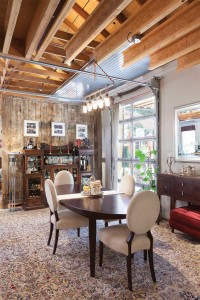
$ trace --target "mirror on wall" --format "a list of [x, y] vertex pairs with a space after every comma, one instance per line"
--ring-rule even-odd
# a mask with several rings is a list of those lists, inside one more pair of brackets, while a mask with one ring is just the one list
[[200, 103], [191, 105], [175, 109], [175, 154], [176, 152], [175, 159], [178, 161], [200, 161]]

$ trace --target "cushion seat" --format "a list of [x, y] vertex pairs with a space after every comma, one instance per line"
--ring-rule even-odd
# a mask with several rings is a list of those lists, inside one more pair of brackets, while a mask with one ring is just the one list
[[200, 239], [200, 206], [192, 205], [191, 206], [181, 207], [171, 210], [170, 215], [169, 224], [172, 229], [176, 229], [183, 232], [191, 235], [199, 239]]
[[[123, 224], [124, 225], [116, 225], [103, 228], [99, 229], [99, 239], [107, 246], [111, 248], [116, 251], [128, 256], [127, 238], [128, 238], [130, 231], [127, 225]], [[150, 241], [146, 234], [135, 234], [133, 239], [134, 239], [132, 244], [131, 247], [131, 252], [134, 253], [138, 251], [140, 251], [144, 249], [150, 249]]]

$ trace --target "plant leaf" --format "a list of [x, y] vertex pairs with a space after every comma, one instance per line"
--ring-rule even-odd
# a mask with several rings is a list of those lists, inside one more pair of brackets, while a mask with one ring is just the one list
[[135, 163], [135, 168], [139, 170], [140, 170], [142, 166], [140, 165], [142, 164], [137, 163], [136, 165]]
[[157, 154], [157, 150], [153, 150], [152, 149], [151, 154], [156, 155]]
[[150, 180], [148, 179], [150, 178], [146, 177], [142, 179], [144, 180], [142, 181], [148, 182]]

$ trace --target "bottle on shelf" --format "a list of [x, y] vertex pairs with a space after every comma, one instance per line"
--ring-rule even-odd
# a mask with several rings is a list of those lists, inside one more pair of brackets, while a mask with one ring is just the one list
[[73, 168], [73, 175], [72, 173], [74, 180], [74, 182], [77, 182], [77, 178], [78, 180], [77, 175], [77, 169], [75, 168]]
[[31, 138], [30, 138], [27, 145], [27, 149], [33, 149], [34, 145], [33, 139]]

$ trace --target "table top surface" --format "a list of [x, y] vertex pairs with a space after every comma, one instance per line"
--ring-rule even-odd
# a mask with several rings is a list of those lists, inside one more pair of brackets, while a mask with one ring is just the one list
[[[120, 193], [118, 194], [100, 195], [100, 196], [76, 198], [70, 199], [60, 200], [60, 204], [67, 208], [84, 216], [91, 218], [102, 219], [106, 219], [125, 218], [128, 206], [132, 197], [125, 194]], [[63, 186], [56, 187], [57, 193], [60, 195], [68, 194], [72, 194], [80, 192], [81, 185], [67, 185]]]
[[82, 190], [83, 186], [80, 184], [64, 184], [66, 185], [62, 185], [56, 186], [56, 189], [57, 195], [62, 195], [69, 194], [80, 193]]

